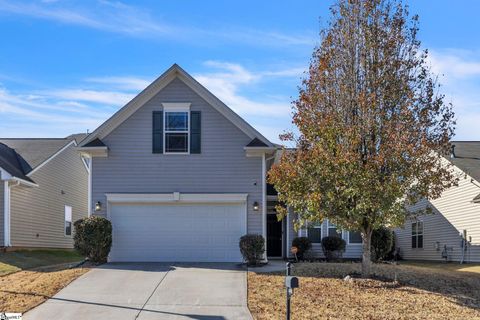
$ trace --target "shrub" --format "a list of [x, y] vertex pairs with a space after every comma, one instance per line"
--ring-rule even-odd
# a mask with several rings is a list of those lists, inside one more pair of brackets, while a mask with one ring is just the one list
[[305, 259], [305, 253], [312, 248], [312, 244], [310, 240], [306, 237], [297, 237], [293, 239], [292, 243], [292, 247], [296, 247], [298, 251], [297, 252], [297, 257], [300, 261]]
[[75, 232], [74, 239], [74, 246], [77, 251], [84, 256], [89, 258], [92, 262], [99, 263], [106, 262], [112, 243], [112, 229], [111, 222], [104, 218], [96, 216], [92, 216], [90, 217], [82, 218], [74, 223]]
[[342, 238], [335, 236], [327, 236], [322, 239], [322, 249], [326, 258], [327, 261], [333, 261], [339, 259], [342, 255], [345, 250], [346, 246], [346, 242]]
[[240, 251], [244, 259], [248, 265], [257, 265], [259, 261], [261, 261], [263, 255], [265, 251], [265, 241], [263, 236], [254, 234], [248, 234], [241, 237], [239, 243]]
[[386, 260], [388, 254], [391, 250], [393, 245], [393, 232], [389, 229], [385, 227], [380, 228], [373, 231], [371, 241], [372, 259], [373, 261]]

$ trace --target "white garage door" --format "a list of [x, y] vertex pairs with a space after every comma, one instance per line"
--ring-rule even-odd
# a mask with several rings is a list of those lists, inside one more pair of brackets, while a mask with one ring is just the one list
[[141, 261], [196, 262], [241, 262], [242, 260], [238, 245], [239, 238], [246, 233], [246, 210], [244, 204], [174, 204], [134, 205], [114, 204], [111, 208], [110, 213], [113, 229], [113, 243], [109, 258], [110, 261]]

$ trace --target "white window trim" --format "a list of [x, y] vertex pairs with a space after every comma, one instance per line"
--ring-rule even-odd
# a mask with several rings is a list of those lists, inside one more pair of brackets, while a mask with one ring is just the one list
[[351, 243], [350, 241], [349, 234], [350, 236], [350, 231], [346, 231], [345, 234], [346, 232], [346, 239], [347, 245], [357, 246], [361, 246], [363, 243], [363, 238], [362, 241], [359, 243]]
[[[411, 242], [411, 238], [413, 237], [412, 233], [412, 231], [410, 235], [410, 248], [414, 250], [423, 250], [424, 248], [424, 226], [425, 224], [423, 220], [417, 220], [411, 222], [411, 232], [412, 230], [413, 232], [413, 224], [415, 223], [417, 228], [415, 237], [416, 239], [416, 247], [414, 248], [412, 247]], [[419, 248], [418, 243], [418, 236], [421, 235], [422, 237], [422, 246], [423, 247]], [[422, 231], [420, 235], [418, 232], [418, 222], [421, 222], [422, 224]]]
[[[64, 208], [64, 236], [67, 237], [72, 237], [73, 235], [73, 210], [72, 206], [65, 205]], [[70, 208], [70, 235], [66, 234], [66, 227], [65, 225], [67, 221], [66, 216], [67, 208]]]
[[[163, 117], [162, 121], [164, 130], [163, 131], [163, 154], [168, 155], [190, 155], [190, 129], [191, 131], [190, 125], [191, 113], [190, 109], [191, 103], [162, 103], [163, 109]], [[166, 120], [167, 118], [165, 114], [169, 112], [187, 112], [187, 132], [186, 130], [187, 136], [187, 152], [166, 152], [166, 133], [185, 133], [185, 131], [167, 131]]]
[[[321, 223], [321, 224], [317, 226], [314, 226], [311, 228], [320, 229], [321, 234], [320, 235], [320, 242], [312, 242], [312, 245], [316, 245], [321, 244], [321, 242], [324, 236], [323, 235], [323, 228], [324, 222]], [[305, 230], [305, 234], [308, 239], [308, 228], [309, 230], [308, 222]]]

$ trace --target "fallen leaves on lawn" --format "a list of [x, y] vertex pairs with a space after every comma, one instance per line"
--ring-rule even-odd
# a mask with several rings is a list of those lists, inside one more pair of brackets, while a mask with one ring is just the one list
[[74, 268], [72, 269], [36, 271], [22, 271], [0, 277], [0, 311], [7, 312], [19, 312], [23, 313], [40, 304], [55, 294], [75, 279], [89, 270], [88, 268]]
[[[300, 288], [296, 289], [292, 301], [292, 319], [480, 319], [480, 279], [479, 275], [404, 266], [376, 265], [374, 271], [377, 279], [355, 279], [344, 282], [343, 277], [349, 274], [357, 274], [361, 268], [358, 263], [327, 264], [323, 263], [295, 264], [294, 275], [300, 276]], [[280, 274], [257, 274], [250, 271], [248, 276], [249, 294], [249, 307], [255, 319], [280, 319], [285, 317], [285, 301], [284, 276]], [[396, 271], [399, 283], [387, 279], [393, 279]]]

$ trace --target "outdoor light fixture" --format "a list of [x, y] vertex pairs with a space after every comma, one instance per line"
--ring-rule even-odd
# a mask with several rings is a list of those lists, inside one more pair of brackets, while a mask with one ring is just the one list
[[259, 209], [259, 204], [256, 200], [253, 204], [253, 209], [254, 211], [258, 211]]
[[102, 206], [101, 207], [101, 202], [99, 201], [98, 200], [95, 204], [95, 211], [100, 211]]

